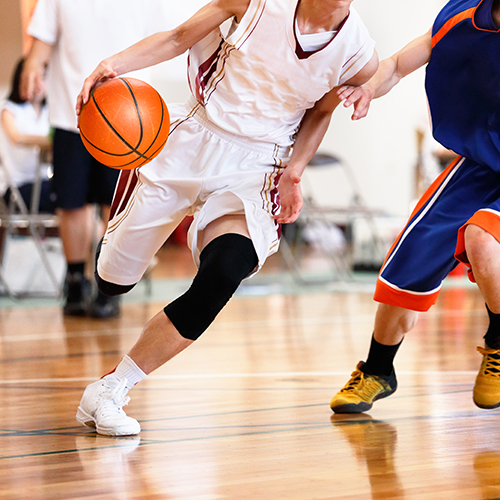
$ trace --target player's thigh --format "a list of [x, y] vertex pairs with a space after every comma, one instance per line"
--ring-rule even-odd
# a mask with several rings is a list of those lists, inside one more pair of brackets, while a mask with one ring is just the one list
[[500, 174], [462, 158], [459, 162], [450, 166], [436, 181], [424, 195], [399, 237], [391, 248], [381, 272], [381, 278], [401, 289], [416, 292], [428, 292], [440, 286], [441, 282], [458, 263], [455, 257], [459, 229], [480, 209], [491, 204], [500, 197]]
[[232, 214], [228, 215], [224, 215], [213, 221], [207, 225], [203, 232], [200, 244], [201, 244], [201, 248], [205, 248], [207, 244], [216, 238], [224, 234], [238, 234], [250, 238], [247, 222], [244, 214]]
[[[111, 216], [103, 241], [98, 263], [98, 273], [101, 278], [109, 282], [124, 285], [130, 285], [139, 281], [157, 252], [175, 229], [190, 211], [192, 202], [188, 197], [182, 197], [182, 190], [172, 188], [167, 185], [157, 186], [142, 183], [136, 171], [122, 172], [118, 183], [115, 196], [111, 210]], [[130, 177], [137, 178], [136, 182], [131, 181]]]

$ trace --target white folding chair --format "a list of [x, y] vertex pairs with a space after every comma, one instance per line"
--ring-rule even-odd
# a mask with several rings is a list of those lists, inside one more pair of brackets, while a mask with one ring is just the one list
[[[10, 198], [7, 204], [1, 196], [0, 203], [0, 231], [2, 236], [0, 250], [0, 283], [7, 295], [13, 298], [19, 298], [31, 296], [49, 296], [60, 297], [62, 287], [62, 280], [54, 266], [53, 259], [49, 258], [49, 248], [47, 236], [57, 234], [58, 220], [56, 215], [49, 213], [41, 213], [38, 210], [42, 183], [41, 162], [33, 186], [29, 209], [16, 185], [12, 182], [9, 169], [4, 166], [0, 155], [0, 171], [4, 177], [10, 192]], [[51, 284], [51, 290], [31, 291], [28, 286], [20, 288], [11, 284], [6, 276], [5, 267], [8, 263], [6, 261], [6, 247], [14, 236], [26, 237], [31, 240], [40, 262]], [[34, 256], [30, 255], [27, 259], [34, 261]], [[23, 262], [25, 267], [29, 262]]]
[[[355, 221], [360, 218], [364, 220], [370, 232], [373, 252], [380, 253], [382, 260], [385, 253], [385, 245], [379, 240], [375, 219], [382, 212], [368, 206], [362, 195], [354, 175], [348, 164], [329, 154], [318, 153], [313, 156], [302, 177], [302, 193], [304, 205], [296, 224], [297, 228], [292, 239], [282, 238], [281, 251], [286, 264], [297, 281], [303, 284], [309, 284], [336, 279], [345, 280], [352, 280], [353, 252], [353, 229]], [[330, 263], [329, 273], [322, 272], [320, 278], [309, 278], [302, 269], [305, 246], [312, 245], [325, 255]]]

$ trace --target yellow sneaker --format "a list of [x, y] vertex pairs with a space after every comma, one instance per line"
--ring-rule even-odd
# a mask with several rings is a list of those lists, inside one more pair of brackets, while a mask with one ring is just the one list
[[477, 347], [477, 349], [483, 356], [482, 363], [478, 374], [476, 378], [473, 394], [474, 403], [479, 407], [485, 409], [491, 409], [500, 407], [500, 349], [496, 349]]
[[376, 400], [389, 396], [395, 392], [397, 388], [397, 380], [394, 372], [389, 376], [377, 376], [364, 373], [362, 369], [365, 363], [359, 362], [355, 371], [351, 374], [351, 378], [347, 384], [335, 395], [330, 404], [331, 409], [336, 413], [361, 413], [369, 410]]

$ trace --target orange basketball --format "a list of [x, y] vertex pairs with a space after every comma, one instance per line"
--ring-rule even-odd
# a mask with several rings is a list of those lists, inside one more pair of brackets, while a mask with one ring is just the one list
[[128, 170], [142, 166], [158, 155], [165, 144], [169, 134], [170, 122], [168, 110], [160, 94], [150, 85], [140, 80], [132, 78], [115, 78], [97, 85], [91, 93], [89, 100], [82, 108], [79, 121], [80, 135], [87, 150], [100, 162], [112, 168]]

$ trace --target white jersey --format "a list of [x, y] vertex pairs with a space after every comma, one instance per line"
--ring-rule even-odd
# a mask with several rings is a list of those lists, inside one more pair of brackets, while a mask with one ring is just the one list
[[225, 37], [219, 28], [190, 48], [188, 76], [192, 95], [205, 107], [208, 118], [220, 127], [234, 134], [246, 136], [258, 141], [271, 142], [286, 146], [290, 145], [305, 112], [334, 87], [345, 82], [359, 72], [373, 56], [375, 44], [356, 11], [351, 7], [348, 17], [330, 42], [320, 50], [300, 57], [301, 49], [296, 50], [295, 22], [298, 0], [251, 0], [248, 9], [238, 25], [234, 24]]
[[[145, 37], [149, 32], [148, 18], [150, 19], [148, 2], [142, 2], [135, 0], [38, 0], [28, 31], [30, 35], [53, 46], [47, 77], [47, 98], [49, 106], [49, 117], [51, 126], [77, 132], [77, 120], [75, 112], [76, 99], [83, 85], [83, 81], [95, 68], [101, 60], [122, 50]], [[149, 71], [138, 72], [137, 77], [144, 80], [149, 80]]]

